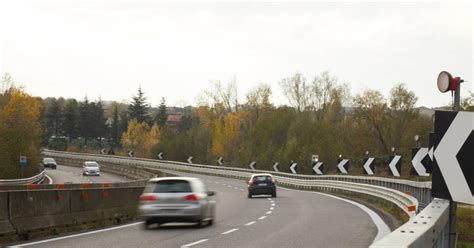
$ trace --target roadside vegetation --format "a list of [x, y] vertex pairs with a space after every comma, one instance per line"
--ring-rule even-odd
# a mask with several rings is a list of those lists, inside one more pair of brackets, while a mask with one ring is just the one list
[[[375, 174], [382, 176], [388, 176], [387, 162], [394, 146], [397, 154], [403, 155], [402, 177], [418, 180], [410, 175], [411, 148], [417, 145], [413, 139], [415, 134], [422, 136], [419, 145], [427, 147], [428, 135], [432, 128], [432, 118], [429, 113], [423, 113], [416, 107], [417, 96], [403, 84], [396, 84], [386, 96], [381, 92], [369, 89], [355, 95], [351, 94], [348, 84], [340, 83], [336, 77], [327, 72], [323, 72], [311, 78], [296, 73], [280, 80], [280, 89], [273, 89], [263, 83], [246, 92], [244, 101], [239, 101], [237, 83], [235, 78], [226, 84], [218, 81], [212, 82], [211, 87], [200, 95], [199, 105], [178, 108], [167, 106], [164, 98], [153, 106], [148, 102], [146, 94], [140, 87], [129, 102], [110, 102], [100, 99], [92, 100], [87, 97], [80, 99], [48, 98], [42, 99], [30, 97], [35, 104], [29, 104], [40, 113], [24, 123], [40, 123], [39, 131], [27, 133], [36, 136], [31, 142], [38, 148], [37, 135], [42, 146], [51, 149], [99, 153], [101, 149], [121, 156], [133, 150], [134, 156], [156, 158], [158, 153], [163, 152], [163, 159], [182, 161], [193, 155], [195, 163], [217, 164], [217, 157], [224, 157], [224, 166], [247, 167], [250, 161], [256, 161], [257, 169], [270, 169], [274, 161], [279, 161], [281, 171], [289, 171], [290, 161], [298, 162], [298, 174], [312, 174], [310, 159], [312, 154], [319, 154], [319, 160], [324, 162], [325, 174], [336, 173], [337, 157], [350, 158], [349, 173], [355, 175], [363, 174], [362, 165], [366, 150], [375, 158]], [[271, 102], [273, 90], [282, 90], [289, 105], [277, 106]], [[464, 99], [462, 108], [473, 111], [472, 93], [470, 98]], [[4, 89], [0, 106], [6, 107], [10, 92]], [[17, 154], [12, 154], [10, 165], [17, 166]], [[6, 74], [3, 81], [4, 86], [13, 80]]]
[[[42, 131], [42, 127], [39, 122], [42, 105], [42, 101], [28, 94], [21, 88], [16, 87], [10, 77], [7, 75], [3, 78], [0, 90], [0, 178], [4, 179], [24, 177], [28, 177], [37, 173], [39, 169], [38, 165], [40, 161], [40, 144]], [[27, 156], [27, 166], [21, 171], [19, 163], [20, 156]]]
[[[218, 81], [212, 82], [211, 87], [200, 95], [199, 105], [179, 108], [167, 106], [164, 98], [154, 106], [149, 103], [145, 92], [140, 87], [129, 102], [105, 102], [101, 99], [91, 100], [86, 97], [80, 100], [75, 99], [53, 98], [40, 99], [41, 145], [50, 149], [93, 152], [97, 153], [104, 147], [108, 153], [112, 147], [114, 154], [125, 154], [132, 149], [135, 156], [154, 158], [162, 151], [164, 159], [182, 161], [193, 155], [195, 163], [217, 164], [216, 157], [224, 157], [224, 166], [247, 167], [250, 161], [256, 161], [258, 169], [271, 169], [273, 161], [278, 161], [282, 171], [289, 171], [290, 161], [298, 162], [298, 173], [311, 174], [310, 158], [312, 154], [319, 154], [319, 160], [324, 162], [325, 173], [335, 173], [338, 155], [351, 159], [348, 173], [356, 175], [362, 174], [362, 165], [366, 150], [376, 158], [376, 175], [388, 176], [387, 165], [392, 146], [396, 148], [396, 153], [403, 156], [402, 177], [418, 180], [410, 175], [411, 148], [417, 145], [413, 139], [415, 134], [422, 136], [419, 145], [427, 147], [428, 135], [432, 128], [431, 116], [416, 108], [417, 96], [403, 84], [396, 84], [386, 98], [382, 92], [369, 89], [355, 95], [351, 94], [348, 85], [340, 82], [328, 72], [322, 72], [311, 79], [297, 72], [280, 81], [281, 89], [287, 98], [289, 105], [275, 106], [271, 100], [274, 89], [265, 84], [260, 84], [246, 93], [244, 101], [239, 101], [237, 83], [235, 78], [226, 84]], [[464, 99], [462, 108], [473, 111], [472, 93], [470, 98]]]
[[470, 248], [474, 247], [474, 210], [473, 206], [461, 205], [459, 203], [457, 210], [456, 216], [457, 220], [456, 225], [456, 231], [458, 234], [458, 247], [465, 248]]

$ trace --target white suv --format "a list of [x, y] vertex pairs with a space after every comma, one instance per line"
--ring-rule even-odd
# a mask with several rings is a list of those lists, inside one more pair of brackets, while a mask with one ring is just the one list
[[85, 176], [94, 175], [99, 176], [100, 174], [100, 167], [98, 163], [94, 161], [85, 161], [83, 165], [83, 175]]

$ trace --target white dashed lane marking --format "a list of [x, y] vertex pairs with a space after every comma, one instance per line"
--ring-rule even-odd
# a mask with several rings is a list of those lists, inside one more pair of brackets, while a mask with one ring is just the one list
[[240, 229], [236, 228], [235, 228], [230, 230], [229, 230], [220, 234], [225, 235], [236, 231]]
[[181, 248], [185, 248], [195, 245], [208, 241], [210, 239], [204, 239], [191, 243], [181, 246]]
[[[275, 201], [271, 198], [267, 198], [267, 199], [271, 205], [271, 206], [264, 216], [259, 217], [258, 220], [262, 220], [266, 218], [268, 215], [272, 214], [272, 212], [275, 208]], [[210, 239], [204, 239], [185, 245], [181, 246], [181, 248], [189, 247], [195, 245], [208, 241]], [[231, 185], [215, 181], [214, 182], [214, 183], [229, 187], [229, 188], [233, 188], [236, 190], [245, 191], [245, 189], [236, 187]], [[226, 235], [239, 230], [239, 228], [234, 228], [227, 231], [221, 233], [221, 235]], [[257, 223], [257, 221], [252, 221], [245, 224], [243, 225], [248, 226], [249, 226], [253, 225]], [[214, 181], [206, 180], [209, 182], [213, 182]]]

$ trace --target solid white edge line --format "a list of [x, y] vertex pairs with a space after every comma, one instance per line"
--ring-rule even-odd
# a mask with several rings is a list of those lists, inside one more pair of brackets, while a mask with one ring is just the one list
[[258, 218], [260, 219], [258, 220], [262, 220], [266, 218], [268, 216], [262, 216]]
[[191, 243], [181, 246], [181, 248], [185, 248], [195, 245], [208, 241], [210, 239], [204, 239]]
[[236, 231], [240, 229], [236, 228], [235, 228], [230, 230], [229, 230], [225, 232], [221, 233], [221, 235], [225, 235]]
[[49, 239], [32, 242], [20, 244], [19, 245], [7, 246], [10, 247], [21, 247], [33, 245], [50, 242], [60, 240], [76, 237], [78, 237], [92, 234], [99, 233], [112, 230], [119, 229], [136, 225], [142, 224], [144, 222], [136, 222], [134, 223], [128, 224], [109, 228], [92, 231], [75, 234], [60, 237]]
[[371, 242], [373, 243], [381, 239], [387, 235], [392, 232], [388, 226], [379, 215], [369, 208], [362, 204], [346, 199], [332, 195], [324, 193], [312, 191], [303, 191], [286, 188], [280, 186], [278, 187], [286, 190], [290, 190], [294, 191], [311, 193], [323, 195], [349, 203], [358, 207], [369, 215], [375, 225], [377, 229], [377, 234], [373, 241]]
[[49, 183], [47, 184], [53, 184], [53, 179], [51, 177], [46, 174], [45, 173], [45, 177], [48, 178]]
[[255, 221], [251, 221], [253, 222], [246, 223], [245, 226], [249, 226], [254, 224], [257, 222]]

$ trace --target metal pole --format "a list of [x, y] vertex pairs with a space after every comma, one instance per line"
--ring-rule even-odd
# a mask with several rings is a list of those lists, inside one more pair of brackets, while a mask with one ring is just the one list
[[453, 110], [456, 112], [460, 111], [460, 100], [461, 84], [461, 79], [457, 79], [458, 83], [457, 87], [455, 91], [454, 99], [454, 103]]
[[[449, 247], [451, 248], [455, 248], [456, 244], [457, 235], [456, 232], [456, 215], [457, 203], [451, 200], [450, 202], [449, 215]], [[460, 111], [460, 97], [461, 85], [461, 81], [462, 80], [458, 79], [458, 83], [454, 96], [454, 104], [453, 108], [454, 112], [456, 112]]]
[[456, 247], [456, 243], [457, 235], [455, 227], [456, 227], [456, 215], [457, 203], [451, 200], [450, 202], [449, 215], [449, 246], [450, 248], [454, 248]]

